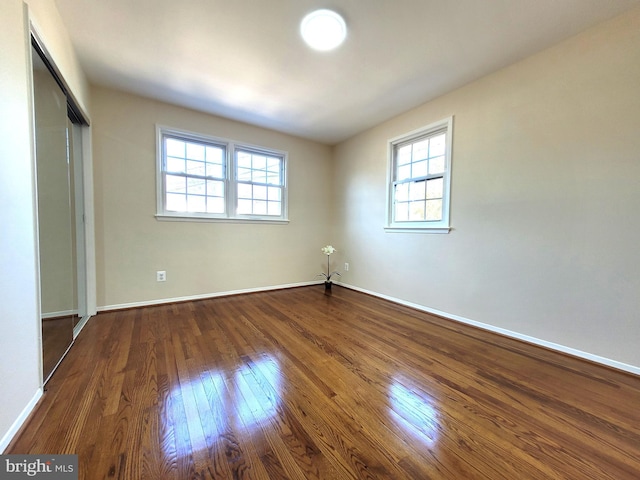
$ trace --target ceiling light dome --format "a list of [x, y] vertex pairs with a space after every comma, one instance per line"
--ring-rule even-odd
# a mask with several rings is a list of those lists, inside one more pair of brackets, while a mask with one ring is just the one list
[[347, 32], [345, 21], [340, 15], [333, 11], [326, 9], [321, 9], [312, 12], [305, 16], [302, 21], [300, 27], [301, 34], [306, 43], [313, 49], [321, 51], [327, 51], [336, 48], [345, 40]]

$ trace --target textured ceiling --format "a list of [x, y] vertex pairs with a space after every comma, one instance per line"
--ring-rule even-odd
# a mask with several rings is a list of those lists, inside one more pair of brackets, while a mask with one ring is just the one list
[[[552, 45], [580, 31], [640, 4], [640, 0], [338, 0], [325, 2], [297, 0], [55, 0], [87, 76], [91, 82], [330, 144], [336, 143], [407, 110]], [[332, 52], [317, 52], [304, 45], [299, 34], [299, 23], [305, 14], [317, 8], [332, 8], [344, 16], [350, 32], [344, 45]]]

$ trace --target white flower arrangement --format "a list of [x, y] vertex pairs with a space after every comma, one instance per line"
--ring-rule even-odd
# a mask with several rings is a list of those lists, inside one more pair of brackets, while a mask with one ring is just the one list
[[321, 250], [327, 257], [327, 273], [325, 274], [324, 272], [316, 276], [323, 276], [325, 279], [325, 284], [331, 284], [331, 279], [334, 275], [341, 276], [341, 275], [338, 271], [330, 272], [330, 255], [337, 251], [332, 245], [328, 245], [321, 248]]
[[331, 245], [327, 245], [327, 246], [321, 248], [321, 250], [324, 254], [329, 256], [330, 255], [335, 252], [336, 252], [336, 249], [332, 246]]

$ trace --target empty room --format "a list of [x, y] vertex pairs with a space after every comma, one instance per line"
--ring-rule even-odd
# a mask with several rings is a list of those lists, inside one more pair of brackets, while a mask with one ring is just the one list
[[0, 222], [0, 478], [133, 479], [640, 479], [640, 35], [640, 0], [333, 1], [5, 0], [0, 5]]

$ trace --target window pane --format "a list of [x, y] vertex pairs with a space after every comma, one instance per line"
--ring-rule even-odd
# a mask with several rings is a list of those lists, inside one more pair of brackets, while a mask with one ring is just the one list
[[185, 142], [171, 138], [165, 138], [166, 152], [166, 156], [180, 157], [184, 158], [185, 154]]
[[196, 161], [191, 161], [189, 160], [185, 163], [187, 163], [187, 173], [191, 175], [205, 176], [206, 172], [205, 167], [205, 163]]
[[421, 181], [419, 182], [414, 182], [410, 184], [410, 200], [425, 200], [425, 187], [426, 181]]
[[441, 199], [437, 200], [427, 200], [426, 216], [426, 220], [431, 221], [437, 221], [442, 219], [442, 200]]
[[428, 180], [427, 185], [427, 192], [426, 199], [437, 199], [443, 197], [443, 178], [437, 178], [435, 179]]
[[238, 198], [249, 199], [253, 197], [252, 189], [252, 185], [248, 184], [238, 184], [237, 187], [237, 192]]
[[237, 163], [238, 167], [247, 168], [251, 168], [251, 155], [245, 152], [237, 152]]
[[404, 202], [400, 202], [402, 203], [396, 203], [395, 208], [395, 221], [400, 222], [409, 220], [408, 219], [408, 208], [409, 204]]
[[224, 197], [224, 182], [220, 181], [207, 181], [207, 195], [211, 197], [211, 196], [220, 197]]
[[250, 214], [252, 213], [252, 200], [238, 199], [237, 213], [241, 215]]
[[399, 165], [403, 165], [407, 164], [411, 162], [411, 156], [412, 146], [410, 145], [406, 145], [402, 147], [400, 147], [397, 151], [397, 164]]
[[207, 146], [206, 149], [206, 162], [211, 163], [223, 164], [224, 152], [223, 148]]
[[187, 196], [187, 210], [190, 212], [206, 212], [206, 197], [202, 196]]
[[187, 178], [187, 193], [190, 195], [206, 195], [206, 181], [202, 179], [192, 178]]
[[408, 200], [409, 197], [408, 192], [408, 183], [400, 183], [402, 184], [397, 184], [395, 187], [395, 200], [398, 201], [404, 201]]
[[266, 200], [267, 198], [267, 187], [263, 186], [254, 186], [253, 193], [253, 198], [259, 200]]
[[271, 172], [278, 172], [279, 174], [281, 167], [281, 159], [272, 157], [268, 157], [267, 160], [267, 170]]
[[219, 164], [207, 163], [206, 166], [206, 175], [210, 177], [223, 178], [224, 178], [224, 173], [223, 166]]
[[166, 191], [172, 193], [186, 193], [186, 177], [180, 176], [166, 175]]
[[276, 201], [280, 202], [281, 200], [281, 190], [280, 188], [272, 187], [268, 187], [268, 199], [271, 201]]
[[409, 200], [409, 184], [407, 183], [400, 183], [396, 185], [396, 192], [395, 199], [400, 202], [404, 201]]
[[243, 168], [238, 168], [238, 180], [241, 181], [251, 181], [251, 169]]
[[428, 149], [429, 141], [430, 140], [426, 139], [413, 144], [413, 159], [412, 157], [413, 162], [428, 158]]
[[433, 174], [444, 173], [445, 169], [445, 156], [438, 156], [440, 157], [431, 158], [429, 161], [429, 174]]
[[267, 179], [266, 183], [273, 185], [280, 185], [280, 176], [279, 172], [267, 172]]
[[255, 183], [267, 183], [266, 171], [262, 170], [253, 170], [252, 181]]
[[220, 213], [218, 214], [224, 213], [225, 209], [224, 203], [224, 199], [220, 198], [208, 197], [207, 200], [207, 212], [210, 213]]
[[186, 148], [187, 157], [188, 159], [204, 161], [205, 159], [205, 146], [200, 144], [191, 143], [187, 143]]
[[252, 168], [255, 169], [266, 170], [267, 160], [266, 162], [266, 157], [261, 155], [253, 155], [253, 157]]
[[445, 153], [446, 139], [446, 133], [441, 134], [433, 137], [430, 140], [429, 157], [434, 157], [446, 154]]
[[267, 213], [267, 202], [265, 201], [261, 201], [257, 200], [253, 202], [253, 214], [260, 215], [266, 215]]
[[185, 173], [186, 171], [185, 166], [185, 162], [183, 158], [167, 157], [166, 164], [166, 171], [174, 173]]
[[401, 166], [398, 168], [398, 172], [396, 180], [400, 181], [411, 178], [411, 165], [409, 164], [407, 165]]
[[274, 202], [270, 201], [269, 203], [268, 201], [268, 215], [280, 216], [282, 213], [282, 206], [281, 202]]
[[426, 161], [421, 161], [413, 164], [411, 178], [418, 178], [423, 177], [427, 175], [427, 161], [425, 160]]
[[425, 216], [425, 203], [423, 199], [419, 201], [413, 201], [409, 203], [409, 221], [419, 221], [424, 220]]
[[186, 195], [168, 193], [166, 201], [166, 209], [170, 211], [186, 211]]

